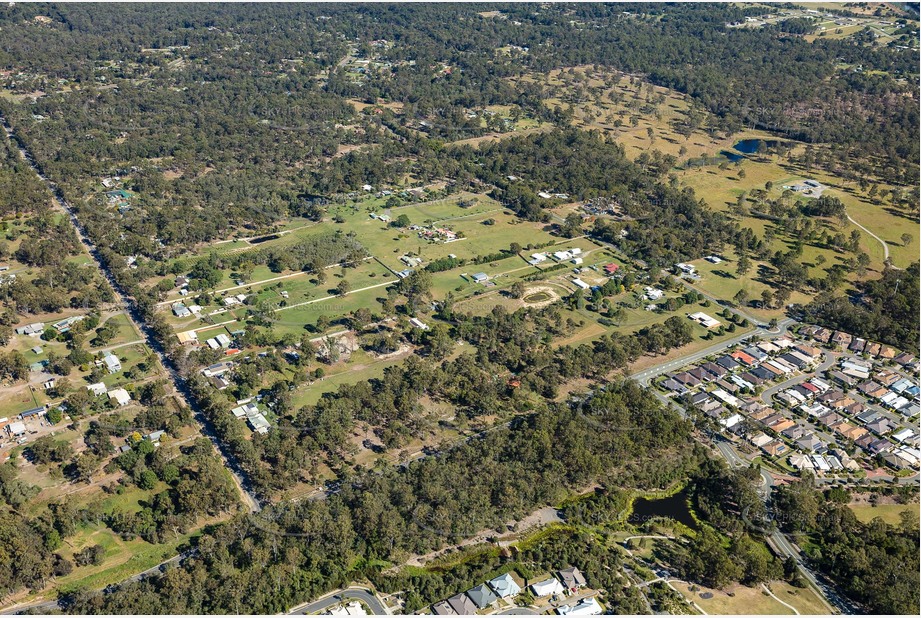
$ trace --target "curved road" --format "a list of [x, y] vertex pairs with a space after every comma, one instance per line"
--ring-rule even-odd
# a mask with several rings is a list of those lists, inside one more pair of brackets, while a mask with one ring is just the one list
[[373, 615], [390, 615], [389, 609], [374, 592], [365, 588], [352, 587], [326, 595], [319, 599], [294, 608], [290, 611], [288, 615], [296, 615], [315, 614], [326, 609], [350, 600], [359, 600], [369, 607]]

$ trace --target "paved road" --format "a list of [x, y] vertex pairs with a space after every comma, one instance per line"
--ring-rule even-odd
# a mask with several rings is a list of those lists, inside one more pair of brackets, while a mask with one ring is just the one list
[[[28, 611], [31, 614], [40, 614], [49, 613], [53, 611], [58, 611], [62, 609], [57, 600], [29, 604], [11, 607], [0, 611], [0, 615], [17, 615]], [[147, 577], [162, 573], [169, 565], [178, 564], [183, 560], [192, 556], [198, 551], [193, 549], [172, 557], [157, 565], [147, 570], [132, 576], [125, 580], [120, 585], [127, 583], [139, 581]]]
[[296, 615], [315, 614], [323, 611], [328, 608], [350, 600], [359, 600], [365, 604], [374, 615], [391, 615], [388, 607], [370, 590], [365, 588], [351, 587], [327, 595], [317, 600], [299, 606], [289, 611], [289, 615]]
[[752, 337], [767, 334], [761, 328], [754, 331], [740, 334], [699, 351], [633, 374], [629, 377], [643, 385], [648, 385], [654, 378], [722, 351], [727, 348], [740, 343]]
[[824, 350], [825, 358], [814, 371], [811, 371], [807, 374], [801, 374], [774, 385], [764, 390], [761, 395], [762, 401], [767, 405], [772, 405], [772, 399], [775, 394], [801, 383], [821, 374], [837, 362], [840, 354], [826, 350]]
[[188, 386], [144, 319], [134, 301], [121, 286], [102, 258], [97, 248], [78, 219], [74, 210], [66, 200], [61, 189], [53, 181], [46, 177], [34, 158], [17, 137], [6, 117], [0, 114], [0, 121], [12, 143], [18, 145], [22, 157], [31, 167], [36, 175], [45, 183], [59, 207], [66, 213], [75, 229], [79, 240], [88, 254], [92, 257], [101, 273], [105, 276], [136, 330], [143, 335], [148, 345], [155, 353], [166, 370], [175, 388], [176, 396], [191, 410], [201, 426], [201, 433], [210, 439], [216, 452], [220, 455], [239, 489], [243, 500], [253, 512], [261, 510], [261, 504], [252, 492], [244, 473], [233, 455], [219, 440], [210, 422], [195, 403]]
[[[807, 567], [798, 549], [791, 544], [784, 534], [777, 529], [765, 536], [767, 541], [777, 554], [793, 557], [801, 573], [814, 588], [819, 591], [834, 609], [846, 614], [861, 613], [851, 602], [837, 593], [833, 588], [820, 579]], [[738, 455], [730, 442], [718, 436], [715, 441], [718, 450], [724, 457], [732, 468], [747, 467], [750, 463]], [[770, 510], [771, 496], [775, 480], [772, 475], [765, 469], [761, 468], [762, 485], [759, 492]]]

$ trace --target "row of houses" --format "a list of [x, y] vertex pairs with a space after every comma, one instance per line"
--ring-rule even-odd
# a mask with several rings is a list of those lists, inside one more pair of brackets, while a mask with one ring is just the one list
[[[511, 601], [523, 591], [511, 573], [506, 573], [476, 586], [467, 591], [431, 605], [432, 612], [436, 615], [474, 615], [485, 609], [493, 607], [502, 599]], [[535, 598], [560, 598], [570, 594], [575, 594], [587, 585], [586, 579], [578, 568], [570, 567], [559, 571], [554, 576], [532, 584], [527, 588]], [[588, 597], [573, 605], [561, 605], [556, 612], [561, 615], [598, 615], [603, 611], [600, 605], [594, 597]]]
[[[41, 336], [45, 331], [46, 325], [43, 321], [17, 327], [13, 330], [17, 335], [36, 336]], [[57, 332], [62, 334], [70, 331], [73, 325], [83, 320], [85, 316], [72, 316], [54, 323], [52, 326]]]
[[842, 331], [836, 331], [819, 326], [809, 325], [804, 327], [798, 332], [802, 336], [811, 338], [816, 341], [835, 349], [846, 349], [851, 352], [883, 360], [891, 360], [910, 370], [914, 370], [918, 367], [914, 356], [906, 352], [901, 353], [892, 347], [887, 345], [870, 341]]
[[699, 388], [704, 388], [713, 383], [713, 395], [729, 404], [741, 390], [753, 391], [757, 388], [778, 379], [788, 377], [796, 372], [805, 370], [817, 364], [821, 358], [821, 350], [784, 336], [775, 340], [760, 342], [722, 355], [712, 360], [706, 360], [689, 369], [678, 372], [670, 376], [662, 383], [662, 387], [678, 395], [683, 395]]

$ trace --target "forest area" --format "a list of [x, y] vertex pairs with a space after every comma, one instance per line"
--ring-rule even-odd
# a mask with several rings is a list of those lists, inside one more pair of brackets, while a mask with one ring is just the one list
[[[156, 575], [99, 591], [79, 586], [60, 596], [66, 613], [278, 613], [357, 580], [406, 595], [406, 610], [415, 611], [513, 565], [530, 573], [574, 563], [607, 590], [604, 601], [617, 613], [641, 613], [647, 599], [631, 586], [614, 534], [625, 531], [615, 512], [632, 493], [685, 487], [702, 528], [654, 555], [688, 583], [716, 588], [778, 581], [803, 586], [797, 567], [768, 551], [763, 534], [742, 521], [767, 516], [757, 467], [731, 470], [701, 446], [699, 429], [628, 376], [637, 362], [664, 363], [683, 347], [753, 328], [744, 311], [791, 317], [913, 351], [919, 339], [919, 263], [898, 269], [851, 219], [857, 194], [872, 186], [872, 208], [917, 226], [919, 103], [917, 49], [864, 36], [818, 37], [813, 20], [795, 18], [755, 28], [735, 26], [782, 10], [781, 5], [697, 4], [105, 5], [11, 3], [0, 8], [0, 115], [17, 140], [0, 139], [0, 261], [11, 273], [0, 273], [0, 383], [31, 406], [39, 383], [57, 433], [20, 443], [0, 469], [0, 595], [35, 593], [77, 569], [102, 565], [102, 544], [71, 545], [89, 521], [121, 540], [162, 545], [181, 537], [184, 560]], [[807, 560], [872, 612], [917, 613], [917, 576], [901, 567], [917, 562], [917, 521], [860, 523], [847, 508], [846, 497], [805, 480], [777, 488], [773, 504], [783, 531], [803, 538]], [[742, 163], [686, 155], [694, 131], [731, 144], [746, 131], [773, 138], [762, 154], [838, 178], [849, 190], [808, 200], [772, 180], [716, 198], [685, 183], [690, 172], [746, 178]], [[399, 570], [404, 562], [484, 531], [498, 531], [548, 505], [560, 505], [566, 525], [512, 557], [493, 552], [443, 569]], [[625, 105], [617, 129], [666, 111], [664, 87], [687, 105], [676, 122], [659, 121], [684, 139], [677, 157], [653, 146], [633, 154], [615, 132], [577, 126], [577, 106], [624, 82], [636, 96], [605, 94], [607, 103]], [[669, 273], [682, 263], [732, 253], [733, 291], [716, 301]], [[142, 341], [149, 330], [173, 373], [142, 343], [117, 378], [137, 407], [128, 415], [87, 389], [115, 385], [103, 359]], [[22, 473], [34, 469], [77, 487], [108, 478], [96, 500], [51, 499]], [[226, 450], [263, 511], [244, 515], [234, 483], [198, 427], [197, 412]], [[57, 186], [98, 251], [88, 255], [67, 213], [54, 206], [42, 175]], [[145, 326], [138, 334], [95, 264], [96, 254]], [[578, 240], [600, 260], [592, 272], [579, 256], [533, 265]], [[230, 410], [248, 404], [269, 411], [271, 430], [255, 431]], [[681, 308], [697, 305], [726, 319], [717, 332], [701, 331]], [[341, 355], [359, 355], [360, 380], [341, 378]], [[196, 414], [170, 397], [171, 380], [187, 391]], [[548, 303], [530, 307], [523, 297], [543, 282]], [[664, 287], [662, 305], [646, 305], [643, 286]], [[511, 237], [462, 252], [499, 229]], [[50, 322], [80, 314], [73, 327], [57, 333]], [[229, 360], [234, 369], [221, 378], [202, 372]], [[461, 245], [422, 241], [435, 230]], [[15, 329], [42, 320], [35, 340]], [[737, 289], [755, 277], [768, 294]], [[128, 508], [108, 508], [126, 492], [135, 497]], [[33, 155], [38, 176], [18, 153], [19, 144]], [[617, 276], [581, 281], [608, 266]], [[304, 294], [290, 302], [282, 281]], [[909, 252], [914, 237], [904, 232], [899, 248]], [[165, 431], [166, 448], [147, 437]], [[625, 329], [628, 311], [642, 322]]]

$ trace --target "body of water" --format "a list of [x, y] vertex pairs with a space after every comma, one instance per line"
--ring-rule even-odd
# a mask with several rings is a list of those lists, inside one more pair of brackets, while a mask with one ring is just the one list
[[759, 139], [745, 139], [734, 144], [733, 148], [739, 152], [746, 154], [753, 154], [758, 152], [762, 147], [763, 142]]
[[699, 529], [687, 505], [688, 494], [685, 490], [669, 497], [653, 499], [637, 498], [633, 503], [633, 509], [627, 521], [635, 526], [639, 526], [651, 520], [661, 517], [665, 517], [675, 520], [692, 529]]

